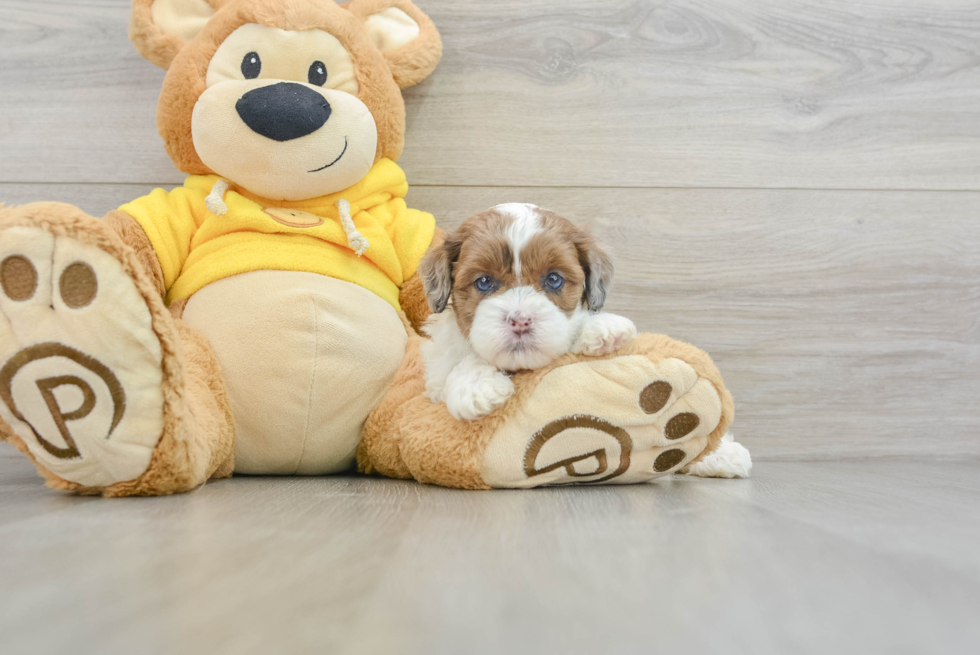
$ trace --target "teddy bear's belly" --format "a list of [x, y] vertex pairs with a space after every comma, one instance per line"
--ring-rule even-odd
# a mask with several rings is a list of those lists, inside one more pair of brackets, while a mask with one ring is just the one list
[[225, 379], [236, 428], [235, 472], [257, 474], [324, 474], [351, 468], [365, 419], [387, 389], [403, 357], [408, 336], [395, 310], [378, 296], [354, 284], [316, 274], [284, 271], [257, 271], [230, 277], [206, 286], [190, 298], [182, 316], [188, 324], [204, 333], [214, 348]]

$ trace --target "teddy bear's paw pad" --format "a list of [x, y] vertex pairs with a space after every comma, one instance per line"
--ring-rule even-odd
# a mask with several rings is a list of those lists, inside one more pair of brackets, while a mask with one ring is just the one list
[[65, 480], [93, 487], [134, 479], [146, 470], [163, 426], [162, 351], [152, 328], [150, 310], [119, 262], [104, 250], [69, 238], [56, 237], [38, 227], [14, 227], [0, 232], [0, 413], [42, 466]]
[[554, 369], [542, 379], [518, 412], [499, 427], [486, 448], [482, 476], [489, 486], [521, 488], [572, 483], [639, 483], [675, 472], [697, 457], [708, 444], [708, 436], [721, 421], [721, 400], [714, 386], [681, 359], [667, 359], [655, 363], [638, 354], [604, 360], [579, 362]]

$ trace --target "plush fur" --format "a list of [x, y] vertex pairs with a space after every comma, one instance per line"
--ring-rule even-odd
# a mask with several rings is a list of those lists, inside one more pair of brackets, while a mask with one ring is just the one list
[[[159, 103], [158, 124], [167, 148], [177, 166], [190, 173], [210, 173], [197, 155], [191, 135], [191, 114], [204, 86], [210, 57], [229, 34], [247, 22], [287, 30], [322, 30], [336, 37], [354, 60], [359, 99], [368, 109], [377, 125], [378, 137], [374, 161], [387, 157], [396, 160], [401, 151], [404, 133], [404, 111], [399, 86], [417, 82], [434, 69], [442, 50], [438, 34], [428, 19], [407, 0], [382, 3], [355, 0], [344, 7], [323, 0], [278, 0], [274, 3], [251, 0], [158, 0], [163, 10], [150, 0], [134, 0], [129, 34], [138, 50], [154, 63], [169, 69]], [[209, 478], [229, 476], [233, 469], [234, 422], [217, 359], [208, 340], [180, 320], [185, 302], [174, 303], [168, 310], [161, 297], [164, 292], [163, 270], [146, 233], [130, 215], [116, 210], [98, 221], [67, 205], [43, 203], [3, 211], [0, 215], [0, 236], [7, 227], [30, 226], [101, 249], [120, 262], [146, 304], [162, 353], [163, 428], [147, 469], [135, 479], [100, 487], [91, 487], [65, 480], [40, 465], [8, 424], [0, 424], [0, 434], [33, 459], [50, 486], [83, 494], [122, 495], [160, 495], [193, 489]], [[374, 11], [396, 7], [419, 23], [419, 35], [413, 40], [382, 55], [365, 28], [365, 21]], [[153, 21], [163, 15], [181, 34], [168, 33]]]
[[[356, 456], [362, 471], [468, 489], [577, 482], [636, 482], [682, 470], [715, 475], [732, 474], [725, 462], [742, 466], [736, 474], [747, 472], [744, 456], [731, 449], [700, 467], [695, 465], [718, 447], [733, 418], [733, 402], [709, 356], [694, 347], [659, 335], [640, 335], [617, 352], [595, 356], [567, 354], [539, 369], [513, 375], [514, 392], [504, 405], [479, 420], [463, 424], [425, 397], [418, 330], [430, 314], [423, 281], [416, 273], [402, 283], [399, 296], [408, 346], [391, 386], [367, 418]], [[156, 119], [167, 150], [178, 168], [192, 174], [212, 173], [194, 150], [191, 114], [203, 91], [210, 58], [228, 35], [251, 21], [286, 30], [325, 30], [346, 47], [354, 63], [359, 98], [376, 122], [378, 137], [374, 160], [399, 157], [404, 140], [405, 116], [399, 88], [415, 84], [432, 72], [441, 55], [441, 41], [431, 21], [408, 0], [355, 0], [341, 7], [328, 0], [165, 0], [168, 10], [192, 7], [177, 36], [155, 25], [153, 0], [134, 0], [130, 34], [138, 50], [154, 63], [168, 69]], [[112, 211], [101, 222], [66, 204], [39, 203], [0, 211], [0, 241], [8, 228], [33, 227], [103, 252], [127, 291], [146, 305], [141, 328], [157, 338], [161, 353], [162, 428], [146, 469], [135, 478], [100, 487], [82, 485], [61, 478], [40, 464], [10, 424], [0, 421], [0, 434], [34, 462], [49, 486], [81, 494], [112, 496], [153, 496], [188, 491], [210, 479], [230, 476], [234, 468], [235, 427], [228, 392], [214, 346], [182, 320], [184, 300], [165, 307], [163, 269], [148, 236], [130, 214]], [[393, 38], [390, 50], [380, 51], [365, 26], [369, 16], [393, 7], [416, 22], [419, 35], [410, 42]], [[596, 281], [607, 279], [609, 261], [589, 254], [581, 264]], [[585, 284], [581, 292], [583, 301], [596, 311], [605, 299], [605, 284]], [[20, 334], [31, 335], [30, 321], [19, 324]], [[438, 232], [431, 247], [442, 248], [443, 236]], [[560, 413], [551, 403], [573, 407]], [[61, 335], [70, 343], [69, 328]]]
[[[403, 313], [412, 333], [421, 333], [421, 329], [432, 313], [427, 298], [424, 284], [421, 275], [417, 274], [405, 282], [401, 288], [399, 300]], [[445, 232], [437, 227], [432, 241], [430, 245], [430, 250], [440, 248], [445, 241]]]
[[16, 226], [41, 227], [57, 237], [68, 237], [97, 247], [115, 257], [132, 280], [149, 309], [154, 333], [159, 340], [163, 353], [164, 428], [147, 470], [139, 478], [105, 487], [88, 487], [64, 480], [41, 466], [28, 450], [26, 444], [7, 427], [9, 441], [34, 462], [49, 486], [87, 495], [100, 494], [106, 496], [165, 495], [190, 490], [212, 477], [228, 477], [233, 469], [232, 449], [234, 433], [230, 410], [217, 363], [209, 346], [194, 330], [174, 320], [159, 295], [157, 281], [147, 274], [137, 253], [123, 242], [114, 230], [74, 207], [60, 203], [41, 202], [8, 209], [0, 209], [0, 231]]
[[[486, 448], [502, 424], [520, 414], [537, 387], [547, 375], [560, 368], [582, 362], [582, 356], [567, 355], [538, 370], [521, 372], [514, 376], [515, 393], [503, 407], [482, 419], [471, 422], [454, 421], [444, 404], [432, 404], [424, 395], [424, 371], [420, 352], [421, 338], [414, 334], [410, 339], [405, 359], [390, 390], [366, 424], [358, 454], [359, 469], [366, 473], [378, 473], [395, 478], [413, 478], [422, 482], [458, 488], [487, 489], [492, 488], [483, 478]], [[593, 358], [600, 361], [638, 354], [653, 363], [675, 358], [690, 364], [700, 377], [710, 381], [721, 399], [721, 419], [707, 437], [707, 446], [691, 463], [698, 462], [719, 447], [734, 417], [734, 403], [717, 369], [707, 354], [692, 345], [674, 340], [664, 335], [642, 334], [616, 353]]]
[[[200, 159], [191, 140], [191, 118], [195, 103], [206, 88], [205, 79], [209, 62], [219, 46], [234, 30], [248, 23], [257, 23], [286, 30], [324, 30], [339, 39], [357, 62], [355, 69], [359, 89], [358, 97], [370, 110], [377, 124], [379, 136], [375, 161], [385, 157], [399, 159], [404, 142], [405, 110], [399, 87], [409, 86], [423, 80], [437, 66], [442, 50], [441, 40], [430, 20], [412, 4], [404, 0], [354, 0], [342, 8], [330, 1], [314, 0], [240, 0], [231, 3], [214, 1], [213, 5], [222, 7], [194, 40], [174, 54], [180, 43], [175, 37], [162, 34], [152, 24], [148, 0], [137, 0], [130, 29], [131, 38], [139, 51], [157, 64], [165, 62], [168, 69], [157, 111], [157, 125], [168, 153], [178, 168], [185, 173], [203, 175], [214, 173]], [[380, 8], [393, 6], [401, 9], [420, 23], [420, 38], [389, 53], [381, 54], [370, 40], [362, 20]]]
[[363, 20], [391, 6], [402, 10], [418, 23], [420, 30], [420, 37], [417, 41], [383, 53], [395, 80], [400, 88], [406, 88], [417, 84], [429, 76], [434, 70], [442, 56], [442, 42], [432, 21], [412, 3], [405, 0], [354, 0], [342, 6]]
[[[133, 4], [129, 27], [129, 37], [137, 46], [142, 55], [152, 63], [162, 68], [166, 69], [180, 51], [186, 44], [182, 39], [173, 34], [166, 33], [154, 23], [152, 15], [152, 5], [156, 0], [133, 0]], [[216, 10], [225, 4], [229, 0], [203, 0]]]
[[126, 245], [132, 249], [143, 270], [153, 282], [158, 293], [162, 297], [166, 292], [163, 273], [158, 259], [146, 234], [136, 221], [126, 213], [116, 210], [112, 210], [103, 219], [104, 223], [114, 231]]

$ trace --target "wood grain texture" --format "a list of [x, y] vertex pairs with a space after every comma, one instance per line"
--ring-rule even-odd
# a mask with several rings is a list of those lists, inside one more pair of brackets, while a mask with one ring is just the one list
[[165, 73], [141, 58], [127, 39], [130, 0], [0, 0], [0, 53], [0, 77], [3, 87], [0, 102], [0, 180], [55, 182], [129, 181], [178, 182], [184, 177], [171, 165], [155, 127], [155, 109]]
[[[855, 191], [586, 189], [419, 187], [410, 190], [410, 205], [433, 212], [442, 226], [450, 229], [474, 213], [503, 201], [533, 201], [590, 226], [614, 253], [618, 275], [606, 309], [631, 317], [641, 330], [665, 333], [705, 348], [714, 358], [736, 399], [735, 433], [759, 459], [834, 458], [910, 454], [937, 459], [980, 454], [980, 327], [980, 221], [975, 220], [980, 193]], [[0, 199], [18, 203], [43, 197], [71, 202], [98, 216], [150, 189], [140, 185], [0, 185]]]
[[109, 501], [71, 497], [44, 488], [26, 460], [0, 444], [0, 581], [0, 651], [7, 653], [399, 653], [427, 655], [466, 653], [759, 653], [929, 653], [972, 654], [980, 637], [980, 554], [972, 545], [980, 541], [980, 462], [926, 463], [905, 460], [763, 464], [753, 480], [727, 481], [675, 477], [650, 485], [486, 493], [448, 490], [399, 481], [359, 478], [239, 478], [213, 483], [182, 497]]
[[[468, 185], [980, 189], [980, 6], [967, 0], [826, 1], [822, 0], [608, 0], [461, 2], [457, 0], [419, 0], [443, 33], [446, 56], [433, 78], [407, 91], [408, 136], [403, 163], [415, 185]], [[153, 121], [163, 73], [139, 57], [125, 37], [129, 0], [0, 0], [0, 81], [0, 181], [178, 183], [181, 177], [164, 153]]]

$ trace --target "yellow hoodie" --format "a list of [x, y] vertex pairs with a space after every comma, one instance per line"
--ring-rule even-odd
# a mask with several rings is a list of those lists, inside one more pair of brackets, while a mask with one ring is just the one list
[[[145, 231], [157, 255], [163, 271], [168, 303], [186, 298], [208, 284], [232, 275], [259, 270], [285, 270], [317, 273], [355, 283], [373, 292], [399, 310], [398, 295], [401, 284], [412, 276], [434, 236], [435, 222], [431, 214], [407, 208], [404, 197], [409, 189], [403, 171], [390, 159], [382, 159], [354, 186], [334, 194], [301, 201], [271, 201], [255, 196], [215, 176], [188, 176], [183, 186], [168, 192], [160, 188], [119, 208], [134, 218]], [[349, 202], [353, 226], [344, 224], [343, 199]], [[353, 252], [360, 244], [367, 245], [362, 257]]]

